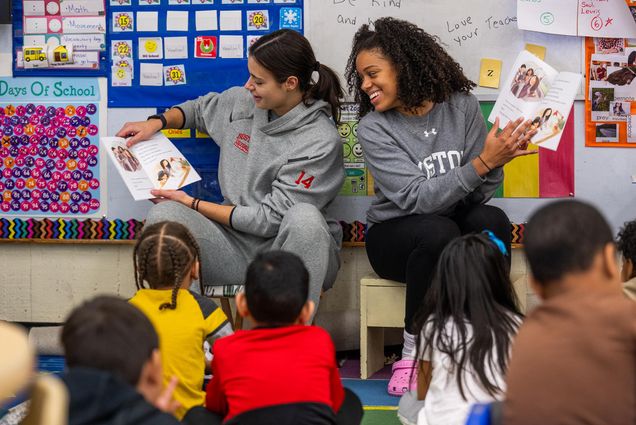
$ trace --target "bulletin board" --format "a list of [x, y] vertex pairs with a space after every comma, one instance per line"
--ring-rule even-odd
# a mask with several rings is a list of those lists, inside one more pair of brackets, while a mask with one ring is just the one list
[[[34, 77], [38, 76], [59, 77], [86, 76], [106, 76], [107, 69], [106, 36], [105, 14], [106, 10], [105, 0], [14, 0], [12, 4], [13, 40], [12, 59], [13, 65], [13, 76], [23, 76]], [[44, 50], [39, 50], [43, 47], [51, 51], [50, 56], [52, 57], [61, 50], [74, 60], [68, 61], [62, 59], [54, 65], [48, 62], [44, 65], [38, 60]], [[33, 50], [25, 56], [25, 48], [36, 47], [37, 51]], [[66, 50], [69, 45], [73, 46], [72, 51]], [[43, 66], [34, 68], [28, 66]], [[27, 59], [30, 64], [25, 64]]]
[[585, 132], [586, 146], [601, 147], [625, 147], [632, 148], [636, 147], [636, 41], [622, 38], [610, 39], [589, 38], [585, 40], [586, 54], [586, 66], [590, 77], [587, 81], [585, 101]]
[[[517, 55], [528, 44], [534, 44], [545, 48], [545, 61], [559, 71], [581, 72], [583, 62], [582, 39], [577, 37], [555, 35], [537, 32], [518, 30], [517, 25], [516, 0], [491, 0], [485, 1], [463, 0], [391, 1], [365, 1], [359, 0], [327, 1], [313, 0], [306, 3], [305, 12], [307, 17], [305, 34], [315, 48], [317, 58], [340, 74], [344, 74], [353, 36], [359, 27], [381, 17], [390, 16], [412, 22], [438, 38], [443, 47], [462, 67], [467, 77], [475, 82], [479, 81], [481, 59], [496, 59], [502, 62], [501, 73], [502, 83], [512, 66]], [[499, 90], [494, 88], [476, 87], [473, 92], [481, 100], [495, 100]]]
[[0, 195], [0, 210], [2, 214], [21, 217], [32, 217], [99, 216], [105, 208], [102, 193], [103, 180], [98, 135], [104, 123], [104, 110], [100, 111], [100, 91], [97, 79], [86, 78], [73, 80], [58, 78], [0, 78]]
[[192, 99], [212, 91], [220, 92], [230, 87], [243, 85], [247, 79], [247, 48], [260, 36], [278, 29], [288, 28], [303, 32], [303, 0], [108, 0], [107, 23], [109, 44], [108, 101], [109, 107], [130, 107], [143, 106], [166, 107]]

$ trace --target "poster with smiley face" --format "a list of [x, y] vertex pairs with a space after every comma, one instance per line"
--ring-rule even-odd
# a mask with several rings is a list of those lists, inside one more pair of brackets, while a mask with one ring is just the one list
[[345, 181], [339, 194], [346, 196], [367, 196], [368, 190], [368, 173], [361, 146], [358, 141], [357, 137], [358, 117], [358, 110], [357, 105], [351, 104], [342, 105], [341, 112], [341, 121], [338, 127], [338, 132], [341, 138], [343, 144], [344, 164], [346, 174]]
[[[93, 96], [96, 100], [80, 101], [76, 99], [64, 99], [60, 102], [29, 100], [28, 92], [24, 101], [11, 101], [4, 96], [0, 96], [0, 184], [0, 210], [2, 214], [21, 216], [89, 216], [98, 212], [101, 207], [99, 157], [99, 96]], [[42, 82], [33, 82], [29, 85], [15, 88], [53, 93], [45, 87], [54, 87]], [[2, 79], [3, 86], [14, 88], [13, 79]], [[81, 89], [89, 100], [92, 89], [86, 87]]]

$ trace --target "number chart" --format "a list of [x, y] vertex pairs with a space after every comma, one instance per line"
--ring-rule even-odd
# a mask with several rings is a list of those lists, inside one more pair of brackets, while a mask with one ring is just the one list
[[102, 204], [100, 193], [99, 112], [99, 92], [97, 79], [81, 79], [71, 81], [62, 79], [2, 78], [0, 83], [0, 210], [3, 215], [28, 216], [90, 216], [99, 214]]

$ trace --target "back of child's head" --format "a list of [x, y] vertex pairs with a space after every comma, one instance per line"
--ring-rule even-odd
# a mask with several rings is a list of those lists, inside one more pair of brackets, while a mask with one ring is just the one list
[[538, 284], [545, 284], [557, 282], [568, 274], [584, 272], [590, 269], [597, 254], [601, 253], [608, 244], [613, 243], [612, 232], [607, 222], [598, 210], [591, 205], [580, 201], [568, 200], [552, 203], [540, 209], [532, 215], [525, 228], [524, 243], [524, 249], [533, 277]]
[[[472, 367], [485, 390], [494, 395], [501, 391], [489, 372], [497, 370], [504, 374], [512, 339], [518, 326], [518, 318], [521, 314], [517, 306], [517, 299], [509, 277], [509, 267], [504, 254], [505, 246], [492, 232], [477, 234], [469, 234], [455, 239], [448, 244], [440, 255], [431, 284], [415, 321], [415, 330], [417, 334], [417, 349], [419, 354], [422, 338], [425, 337], [424, 350], [436, 349], [448, 355], [453, 367], [457, 367], [457, 383], [463, 396], [463, 373], [467, 364]], [[468, 332], [467, 322], [472, 328], [472, 338]], [[426, 330], [426, 335], [422, 336], [422, 330]], [[452, 324], [455, 330], [448, 328]]]
[[634, 220], [624, 224], [624, 226], [620, 230], [617, 237], [617, 245], [618, 251], [622, 254], [624, 260], [630, 260], [635, 267], [636, 265], [636, 220]]
[[417, 26], [409, 22], [389, 17], [374, 20], [373, 29], [367, 24], [362, 25], [355, 34], [345, 73], [348, 84], [349, 92], [354, 92], [356, 101], [360, 104], [360, 117], [374, 109], [368, 95], [361, 90], [362, 80], [356, 69], [356, 58], [361, 51], [377, 51], [392, 63], [397, 74], [398, 97], [406, 108], [420, 107], [425, 100], [440, 103], [444, 102], [455, 92], [468, 92], [476, 85], [465, 76], [461, 67], [444, 49], [439, 43], [437, 38], [427, 33]]
[[[177, 295], [183, 281], [188, 276], [193, 265], [196, 261], [200, 261], [201, 257], [198, 243], [186, 227], [180, 223], [165, 221], [146, 226], [135, 246], [133, 254], [136, 284], [138, 289], [144, 288], [144, 282], [148, 283], [149, 287], [153, 289], [160, 289], [173, 288], [171, 303], [166, 303], [160, 306], [160, 309], [168, 308], [175, 309], [177, 304]], [[199, 280], [201, 288], [203, 287], [202, 276]]]
[[301, 259], [294, 254], [284, 251], [268, 251], [257, 255], [247, 269], [245, 285], [245, 296], [249, 312], [256, 321], [267, 324], [285, 325], [294, 323], [299, 316], [303, 307], [307, 301], [309, 290], [309, 274]]
[[137, 386], [143, 367], [159, 346], [158, 337], [150, 321], [143, 313], [123, 299], [112, 296], [99, 296], [82, 304], [71, 312], [63, 327], [61, 338], [68, 367], [87, 367], [111, 372], [133, 386]]

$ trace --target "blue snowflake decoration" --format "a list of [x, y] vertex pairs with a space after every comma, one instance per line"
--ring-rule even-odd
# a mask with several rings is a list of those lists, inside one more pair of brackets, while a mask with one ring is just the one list
[[300, 8], [284, 7], [280, 9], [280, 28], [286, 28], [298, 30], [302, 30], [302, 9]]

